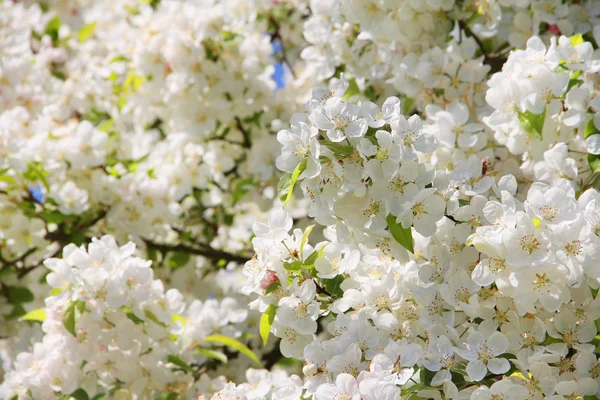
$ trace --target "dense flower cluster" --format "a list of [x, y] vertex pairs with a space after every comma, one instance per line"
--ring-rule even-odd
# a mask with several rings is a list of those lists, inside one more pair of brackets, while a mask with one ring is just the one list
[[387, 0], [119, 0], [114, 2], [5, 0], [0, 7], [0, 400], [88, 399], [232, 399], [253, 400], [586, 399], [600, 397], [600, 84], [600, 7], [596, 1], [526, 0], [407, 1]]
[[[312, 228], [287, 234], [293, 223], [286, 210], [274, 210], [268, 225], [254, 224], [256, 258], [246, 263], [247, 289], [261, 295], [258, 308], [273, 315], [271, 331], [280, 338], [282, 355], [304, 358], [305, 390], [318, 399], [334, 399], [337, 394], [367, 398], [396, 398], [399, 393], [418, 391], [418, 396], [437, 396], [487, 398], [497, 391], [521, 399], [560, 395], [593, 395], [599, 393], [594, 339], [598, 331], [594, 323], [600, 313], [595, 295], [600, 284], [599, 191], [588, 189], [576, 199], [577, 173], [569, 175], [569, 161], [556, 174], [562, 178], [525, 185], [510, 175], [491, 174], [490, 161], [471, 155], [450, 168], [435, 168], [426, 161], [439, 144], [437, 135], [424, 129], [418, 115], [407, 118], [400, 113], [400, 100], [389, 97], [380, 108], [373, 103], [347, 104], [342, 98], [345, 87], [343, 82], [323, 96], [324, 91], [316, 88], [304, 114], [295, 116], [290, 129], [277, 134], [283, 150], [276, 164], [285, 171], [292, 171], [310, 204], [309, 216], [325, 227], [325, 241], [312, 245], [307, 240]], [[331, 337], [314, 336], [322, 319]], [[545, 385], [528, 384], [541, 374]]]

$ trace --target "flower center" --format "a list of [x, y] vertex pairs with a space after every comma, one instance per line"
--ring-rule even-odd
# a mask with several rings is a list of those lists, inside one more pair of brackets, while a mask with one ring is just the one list
[[551, 221], [557, 216], [558, 210], [554, 207], [546, 205], [538, 209], [545, 220]]
[[541, 244], [538, 240], [534, 235], [525, 235], [521, 240], [521, 249], [531, 255], [533, 252], [539, 248]]

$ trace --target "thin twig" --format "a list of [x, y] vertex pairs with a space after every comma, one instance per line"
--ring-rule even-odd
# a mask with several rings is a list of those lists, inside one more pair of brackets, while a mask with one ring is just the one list
[[233, 262], [244, 263], [251, 259], [250, 257], [226, 252], [221, 250], [210, 248], [198, 248], [181, 244], [175, 245], [171, 245], [161, 244], [146, 240], [146, 245], [162, 252], [162, 253], [171, 252], [183, 252], [191, 254], [203, 256], [214, 261], [224, 260]]
[[251, 148], [252, 144], [251, 143], [249, 132], [243, 127], [242, 122], [240, 118], [236, 116], [235, 119], [236, 124], [236, 128], [242, 133], [243, 137], [243, 146], [246, 148]]

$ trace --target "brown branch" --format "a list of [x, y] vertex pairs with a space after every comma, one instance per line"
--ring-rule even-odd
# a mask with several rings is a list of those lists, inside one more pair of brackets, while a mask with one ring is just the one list
[[296, 80], [297, 76], [293, 68], [291, 63], [287, 57], [285, 46], [283, 42], [283, 39], [280, 33], [280, 26], [278, 22], [271, 15], [269, 18], [269, 22], [272, 23], [275, 28], [275, 32], [271, 33], [271, 43], [277, 40], [279, 41], [281, 49], [281, 55], [282, 59], [289, 69], [292, 75]]
[[34, 247], [27, 250], [27, 251], [17, 258], [13, 260], [9, 261], [5, 260], [0, 254], [0, 262], [2, 262], [2, 266], [0, 269], [0, 271], [15, 265], [19, 262], [24, 261], [26, 257], [27, 257], [33, 253], [38, 250], [38, 249]]
[[251, 142], [249, 132], [243, 127], [242, 122], [240, 118], [236, 116], [235, 118], [236, 128], [242, 133], [243, 137], [243, 146], [246, 148], [251, 148]]
[[249, 257], [230, 253], [220, 250], [208, 247], [202, 248], [187, 246], [182, 244], [174, 245], [159, 244], [148, 240], [145, 240], [146, 245], [163, 253], [172, 252], [182, 252], [205, 257], [215, 262], [216, 261], [223, 260], [240, 263], [244, 263], [251, 259]]

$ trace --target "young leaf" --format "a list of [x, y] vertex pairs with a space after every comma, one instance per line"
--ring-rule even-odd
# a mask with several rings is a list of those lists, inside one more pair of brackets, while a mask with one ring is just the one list
[[301, 241], [300, 250], [300, 258], [303, 259], [303, 250], [307, 242], [308, 238], [308, 237], [310, 234], [315, 225], [314, 224], [308, 227], [307, 227], [304, 233]]
[[189, 262], [190, 258], [190, 254], [185, 252], [175, 251], [177, 252], [173, 252], [169, 258], [168, 263], [169, 268], [173, 269], [177, 269], [178, 268], [183, 267]]
[[166, 327], [166, 324], [163, 323], [159, 320], [158, 319], [155, 314], [148, 310], [144, 310], [144, 314], [148, 319], [157, 324], [163, 327]]
[[357, 84], [356, 80], [354, 78], [349, 81], [349, 85], [347, 89], [342, 98], [342, 100], [346, 100], [351, 97], [355, 95], [357, 95], [361, 93], [360, 89]]
[[44, 308], [40, 308], [29, 312], [20, 318], [20, 320], [25, 321], [37, 321], [41, 322], [45, 321], [46, 317], [46, 313]]
[[218, 343], [224, 345], [233, 349], [243, 354], [249, 358], [257, 364], [257, 365], [262, 367], [262, 364], [256, 355], [246, 346], [240, 342], [235, 339], [226, 336], [220, 335], [212, 335], [205, 338], [204, 340], [209, 342]]
[[394, 239], [405, 248], [412, 253], [414, 253], [414, 245], [411, 228], [403, 228], [401, 223], [396, 222], [396, 217], [390, 214], [386, 219], [388, 226], [390, 232]]
[[78, 38], [79, 42], [85, 42], [93, 33], [96, 27], [96, 22], [92, 22], [92, 23], [86, 25], [79, 30], [78, 34]]
[[326, 245], [323, 245], [318, 251], [314, 251], [304, 262], [303, 264], [303, 268], [310, 269], [314, 268], [314, 264], [317, 259], [322, 256]]
[[169, 355], [167, 361], [177, 366], [183, 370], [193, 375], [195, 372], [195, 370], [177, 356], [175, 355]]
[[[306, 168], [307, 166], [307, 160], [305, 157], [296, 167], [293, 172], [290, 179], [289, 186], [285, 195], [285, 199], [283, 202], [283, 206], [287, 205], [290, 200], [291, 199], [294, 187], [299, 177]], [[280, 193], [280, 196], [283, 196], [283, 193]]]
[[85, 303], [78, 300], [74, 302], [70, 301], [68, 302], [63, 313], [63, 317], [62, 319], [63, 325], [67, 331], [76, 337], [77, 336], [75, 328], [77, 322], [80, 318], [85, 309]]
[[30, 290], [24, 287], [20, 286], [6, 286], [5, 290], [8, 298], [11, 303], [26, 303], [30, 302], [34, 300], [34, 296]]
[[175, 322], [179, 321], [184, 327], [187, 323], [187, 321], [184, 317], [179, 314], [171, 314], [172, 318], [172, 321]]
[[271, 327], [277, 310], [277, 306], [271, 304], [267, 309], [262, 315], [260, 321], [260, 327], [259, 329], [261, 338], [263, 339], [263, 346], [266, 346], [268, 339]]
[[343, 295], [343, 291], [341, 288], [341, 284], [346, 278], [342, 275], [338, 275], [331, 279], [322, 279], [323, 286], [328, 293], [335, 297], [340, 297]]
[[540, 114], [534, 114], [528, 110], [524, 112], [518, 112], [519, 121], [524, 130], [532, 137], [536, 138], [541, 140], [546, 113], [546, 109]]
[[198, 347], [194, 350], [196, 354], [208, 357], [219, 361], [223, 363], [227, 363], [228, 359], [226, 355], [224, 353], [217, 351], [201, 347]]
[[579, 45], [580, 44], [584, 43], [583, 35], [582, 34], [579, 34], [572, 36], [569, 38], [571, 42], [574, 47]]
[[587, 154], [587, 157], [588, 163], [591, 169], [592, 173], [600, 172], [600, 155], [591, 154]]
[[269, 285], [265, 291], [265, 295], [267, 295], [271, 293], [281, 286], [281, 282], [278, 280], [276, 280]]
[[292, 174], [288, 173], [284, 173], [281, 177], [278, 184], [278, 192], [280, 200], [283, 202], [287, 196], [290, 187], [291, 179]]
[[53, 43], [56, 43], [58, 39], [59, 34], [59, 30], [61, 26], [61, 22], [59, 18], [58, 17], [54, 17], [54, 18], [50, 20], [46, 26], [44, 33], [45, 34], [49, 36], [52, 40]]
[[593, 135], [598, 134], [600, 134], [600, 132], [596, 126], [595, 127], [594, 121], [592, 118], [587, 124], [585, 128], [585, 134], [584, 134], [586, 139]]
[[284, 262], [283, 265], [286, 270], [290, 272], [294, 272], [298, 273], [301, 272], [302, 268], [302, 264], [301, 260], [297, 260], [290, 263], [291, 262]]
[[88, 400], [90, 399], [89, 396], [85, 390], [81, 388], [80, 388], [68, 395], [70, 397], [75, 399], [76, 400]]

